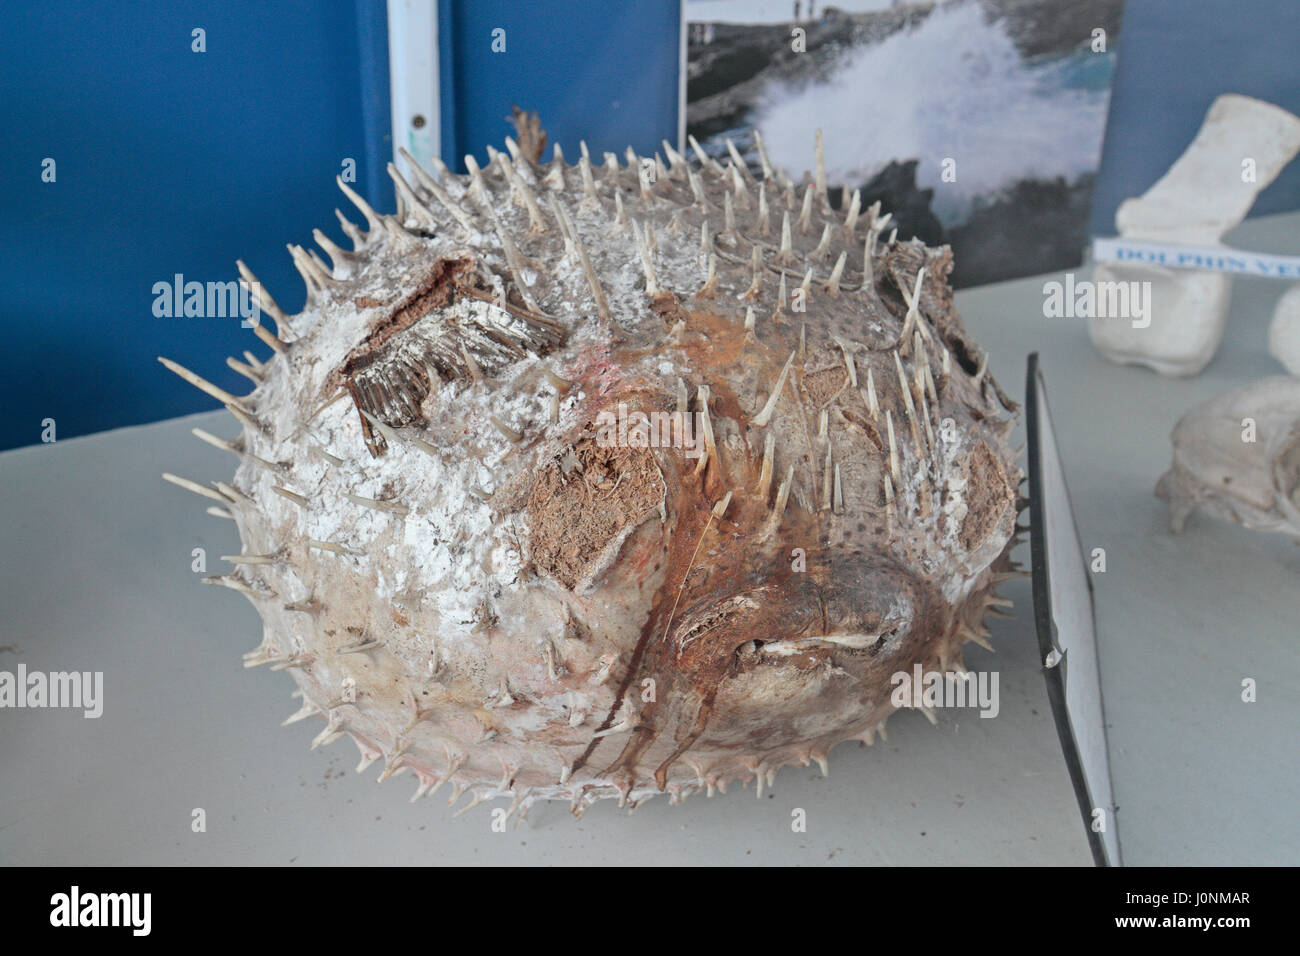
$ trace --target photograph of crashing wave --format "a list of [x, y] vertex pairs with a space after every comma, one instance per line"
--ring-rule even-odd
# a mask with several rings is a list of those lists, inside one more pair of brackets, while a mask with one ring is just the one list
[[707, 153], [725, 164], [729, 138], [752, 173], [761, 170], [758, 137], [774, 166], [803, 171], [816, 130], [823, 129], [831, 200], [841, 208], [857, 188], [863, 209], [878, 200], [902, 239], [917, 237], [931, 245], [950, 244], [955, 252], [954, 286], [969, 286], [1078, 266], [1088, 240], [1091, 191], [1099, 164], [1124, 0], [946, 0], [942, 2], [867, 0], [688, 0], [687, 130]]

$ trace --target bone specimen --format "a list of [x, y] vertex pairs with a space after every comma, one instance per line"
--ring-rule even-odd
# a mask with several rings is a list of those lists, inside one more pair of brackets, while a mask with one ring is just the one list
[[[1195, 139], [1174, 165], [1140, 198], [1125, 200], [1116, 214], [1116, 227], [1121, 237], [1195, 246], [1220, 247], [1222, 236], [1244, 219], [1256, 197], [1300, 151], [1300, 119], [1277, 106], [1230, 93], [1216, 99]], [[1149, 325], [1132, 322], [1128, 316], [1092, 316], [1088, 324], [1091, 340], [1105, 358], [1115, 363], [1144, 365], [1165, 376], [1195, 376], [1212, 360], [1221, 342], [1230, 302], [1232, 278], [1224, 273], [1182, 271], [1151, 264], [1103, 262], [1095, 266], [1093, 282], [1150, 282]]]
[[1285, 533], [1300, 539], [1300, 377], [1272, 377], [1215, 397], [1197, 406], [1182, 417], [1172, 433], [1173, 463], [1157, 484], [1156, 494], [1171, 504], [1171, 530], [1181, 532], [1190, 513], [1198, 507], [1215, 518], [1237, 522], [1248, 528]]

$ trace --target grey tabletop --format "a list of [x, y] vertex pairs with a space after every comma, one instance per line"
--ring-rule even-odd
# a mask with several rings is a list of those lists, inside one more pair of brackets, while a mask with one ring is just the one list
[[[164, 469], [204, 481], [229, 475], [234, 459], [190, 437], [192, 426], [232, 436], [238, 428], [224, 411], [1, 453], [0, 670], [104, 672], [103, 713], [97, 720], [67, 709], [0, 709], [0, 863], [426, 864], [430, 863], [635, 864], [1089, 864], [1091, 859], [1049, 708], [1037, 655], [1026, 580], [1007, 584], [1015, 617], [991, 620], [996, 654], [971, 646], [967, 666], [1000, 673], [1001, 710], [994, 720], [970, 710], [940, 711], [937, 728], [913, 711], [892, 718], [887, 743], [842, 745], [831, 754], [829, 779], [815, 769], [784, 769], [760, 800], [752, 788], [676, 806], [653, 800], [632, 815], [601, 803], [577, 821], [561, 805], [537, 807], [521, 826], [496, 833], [484, 805], [457, 817], [442, 795], [411, 804], [410, 775], [375, 785], [379, 767], [353, 774], [359, 754], [347, 740], [309, 752], [316, 721], [279, 726], [297, 706], [286, 674], [242, 668], [240, 654], [259, 643], [261, 622], [242, 596], [200, 585], [191, 552], [204, 548], [214, 574], [217, 556], [239, 550], [233, 524], [205, 515], [201, 500], [159, 480]], [[1042, 276], [959, 293], [958, 304], [972, 332], [993, 353], [992, 369], [1011, 394], [1022, 395], [1026, 353], [1039, 351], [1084, 548], [1105, 547], [1108, 571], [1094, 576], [1100, 658], [1121, 840], [1126, 863], [1300, 863], [1294, 803], [1300, 781], [1293, 735], [1300, 724], [1300, 646], [1295, 627], [1300, 550], [1285, 540], [1194, 517], [1181, 537], [1169, 533], [1166, 507], [1151, 492], [1169, 457], [1168, 431], [1183, 411], [1202, 399], [1280, 370], [1264, 349], [1268, 316], [1282, 284], [1238, 280], [1228, 336], [1216, 361], [1197, 379], [1171, 381], [1100, 360], [1079, 320], [1045, 319]], [[1300, 254], [1300, 215], [1251, 220], [1230, 239], [1243, 247]], [[1240, 699], [1245, 677], [1258, 681], [1257, 703]], [[194, 832], [198, 808], [207, 826]]]

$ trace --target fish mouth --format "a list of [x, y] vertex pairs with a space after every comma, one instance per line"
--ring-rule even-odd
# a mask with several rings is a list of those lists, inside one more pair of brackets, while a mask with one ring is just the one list
[[821, 652], [865, 652], [873, 658], [901, 650], [916, 629], [916, 621], [925, 609], [925, 598], [893, 564], [874, 558], [853, 561], [829, 570], [822, 581], [812, 579], [823, 575], [796, 575], [783, 581], [752, 587], [684, 615], [673, 634], [673, 651], [679, 664], [696, 657], [737, 656], [752, 659], [751, 651], [771, 660]]
[[787, 657], [806, 653], [812, 650], [829, 650], [833, 649], [864, 650], [874, 657], [894, 646], [899, 646], [910, 632], [911, 618], [898, 617], [884, 621], [879, 629], [849, 633], [840, 633], [780, 640], [758, 644], [756, 650], [761, 654], [780, 657]]

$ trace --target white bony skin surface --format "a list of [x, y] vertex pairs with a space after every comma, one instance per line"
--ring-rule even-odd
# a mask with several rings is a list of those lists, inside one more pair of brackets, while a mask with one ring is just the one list
[[[0, 471], [9, 493], [0, 509], [0, 534], [9, 545], [0, 584], [4, 608], [0, 668], [105, 670], [105, 716], [90, 721], [71, 711], [5, 711], [0, 739], [0, 862], [17, 863], [736, 863], [1092, 863], [1040, 675], [1026, 579], [1007, 583], [1015, 618], [990, 620], [996, 654], [970, 647], [966, 666], [1000, 673], [1001, 711], [996, 719], [940, 710], [937, 729], [914, 711], [892, 719], [887, 743], [834, 749], [827, 780], [815, 769], [783, 770], [760, 802], [749, 788], [675, 807], [653, 800], [630, 817], [607, 800], [574, 822], [564, 807], [539, 805], [520, 828], [494, 834], [486, 805], [454, 819], [442, 795], [411, 805], [409, 774], [375, 786], [379, 766], [358, 777], [355, 752], [341, 743], [309, 752], [314, 723], [278, 726], [296, 707], [286, 674], [242, 669], [239, 657], [260, 639], [259, 618], [245, 599], [198, 583], [189, 552], [205, 547], [211, 574], [237, 543], [233, 523], [204, 515], [202, 500], [160, 482], [161, 470], [214, 479], [229, 474], [234, 459], [189, 437], [191, 426], [234, 435], [234, 420], [215, 414], [0, 454]], [[1277, 372], [1262, 343], [1280, 284], [1247, 278], [1237, 283], [1232, 328], [1217, 359], [1201, 378], [1172, 381], [1105, 362], [1090, 349], [1082, 321], [1043, 318], [1043, 284], [1060, 273], [959, 292], [956, 302], [972, 335], [989, 348], [993, 373], [1020, 398], [1026, 352], [1039, 350], [1083, 547], [1105, 547], [1108, 571], [1094, 576], [1099, 657], [1126, 864], [1287, 864], [1300, 857], [1292, 796], [1300, 787], [1292, 734], [1300, 718], [1300, 650], [1293, 633], [1300, 551], [1289, 541], [1194, 515], [1178, 537], [1152, 487], [1170, 461], [1169, 430], [1188, 408], [1216, 394]], [[1249, 221], [1228, 238], [1238, 246], [1300, 254], [1300, 214]], [[1258, 703], [1241, 702], [1241, 680], [1258, 680]], [[790, 832], [794, 808], [808, 811], [807, 833]], [[207, 810], [207, 833], [191, 833], [191, 811]]]
[[[1196, 246], [1218, 246], [1225, 233], [1243, 221], [1257, 196], [1300, 151], [1300, 119], [1285, 110], [1259, 100], [1229, 93], [1216, 99], [1194, 141], [1163, 177], [1140, 197], [1126, 200], [1116, 213], [1116, 227], [1121, 237]], [[1182, 271], [1140, 264], [1103, 264], [1096, 267], [1095, 281], [1151, 282], [1149, 323], [1135, 324], [1130, 316], [1097, 316], [1088, 321], [1092, 341], [1101, 354], [1114, 363], [1144, 365], [1170, 377], [1198, 375], [1213, 358], [1219, 347], [1230, 306], [1232, 279], [1225, 274]], [[1242, 165], [1248, 160], [1254, 163], [1254, 176], [1248, 180]]]

